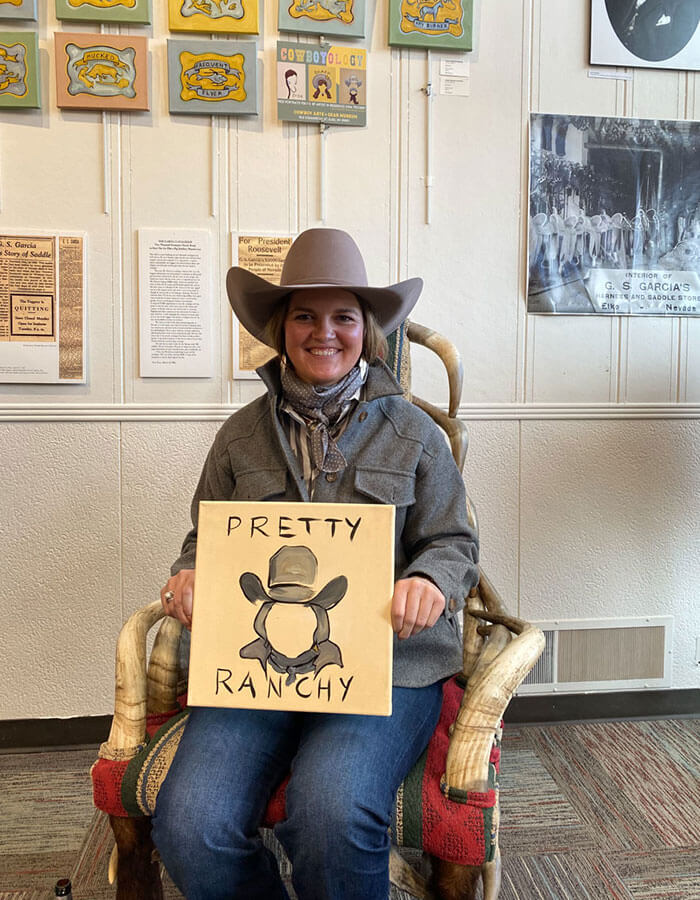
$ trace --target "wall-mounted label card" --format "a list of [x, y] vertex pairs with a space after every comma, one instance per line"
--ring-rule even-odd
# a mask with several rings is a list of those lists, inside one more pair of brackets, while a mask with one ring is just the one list
[[211, 350], [212, 318], [210, 236], [206, 229], [147, 229], [139, 229], [140, 373], [140, 377], [165, 377], [202, 378], [211, 377], [213, 364]]

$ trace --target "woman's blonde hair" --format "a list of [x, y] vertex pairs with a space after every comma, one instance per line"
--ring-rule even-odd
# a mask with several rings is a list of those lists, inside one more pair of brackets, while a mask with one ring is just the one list
[[[364, 318], [364, 327], [362, 357], [370, 364], [377, 359], [386, 359], [388, 352], [388, 345], [384, 334], [371, 309], [361, 298], [357, 297]], [[267, 343], [274, 348], [280, 357], [285, 354], [285, 339], [284, 326], [289, 306], [291, 295], [287, 295], [278, 305], [268, 321], [265, 331]]]

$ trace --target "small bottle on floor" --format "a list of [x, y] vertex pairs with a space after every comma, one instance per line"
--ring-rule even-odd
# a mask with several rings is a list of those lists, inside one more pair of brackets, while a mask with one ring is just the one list
[[65, 900], [73, 900], [72, 895], [72, 887], [70, 879], [66, 878], [57, 880], [54, 891], [56, 897], [61, 897]]

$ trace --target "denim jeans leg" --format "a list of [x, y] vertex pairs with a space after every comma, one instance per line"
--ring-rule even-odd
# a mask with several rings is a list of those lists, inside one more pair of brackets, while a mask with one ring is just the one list
[[442, 699], [442, 685], [437, 684], [422, 688], [394, 688], [391, 717], [307, 714], [286, 795], [287, 819], [274, 830], [291, 859], [293, 885], [300, 900], [387, 900], [389, 893], [389, 828], [396, 790], [427, 744], [437, 723]]
[[300, 714], [265, 711], [197, 708], [192, 710], [175, 757], [159, 794], [153, 822], [153, 838], [169, 874], [188, 900], [230, 900], [235, 897], [250, 900], [289, 900], [273, 855], [263, 847], [258, 830], [271, 793], [287, 772], [298, 743]]

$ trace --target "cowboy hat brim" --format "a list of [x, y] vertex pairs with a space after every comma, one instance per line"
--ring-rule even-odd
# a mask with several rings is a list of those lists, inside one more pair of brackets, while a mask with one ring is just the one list
[[259, 577], [254, 573], [248, 572], [242, 574], [239, 580], [240, 587], [248, 600], [252, 603], [260, 602], [307, 603], [311, 604], [316, 603], [325, 609], [329, 609], [336, 605], [346, 593], [348, 584], [346, 576], [339, 576], [333, 579], [314, 597], [314, 590], [301, 585], [291, 585], [279, 586], [266, 591]]
[[296, 290], [339, 288], [352, 292], [367, 304], [372, 311], [384, 333], [388, 335], [395, 331], [407, 317], [417, 302], [423, 286], [423, 279], [416, 277], [382, 288], [376, 288], [365, 285], [350, 285], [343, 283], [302, 283], [275, 285], [245, 269], [236, 266], [231, 268], [227, 275], [227, 290], [229, 301], [238, 319], [253, 336], [267, 345], [272, 346], [265, 332], [266, 326], [278, 304], [291, 293]]

